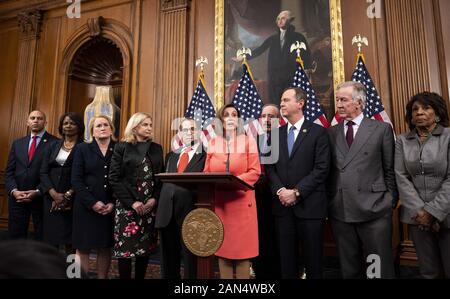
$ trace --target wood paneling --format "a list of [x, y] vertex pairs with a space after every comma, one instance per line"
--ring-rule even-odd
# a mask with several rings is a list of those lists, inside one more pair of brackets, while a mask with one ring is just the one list
[[352, 45], [352, 39], [355, 35], [360, 34], [368, 38], [369, 46], [363, 46], [362, 49], [365, 59], [366, 66], [369, 71], [383, 101], [386, 110], [390, 115], [392, 103], [390, 91], [387, 48], [386, 41], [386, 21], [383, 9], [381, 19], [367, 17], [367, 9], [369, 4], [364, 1], [356, 0], [341, 0], [342, 10], [342, 21], [344, 45], [344, 53], [345, 75], [346, 80], [351, 80], [351, 76], [356, 66], [356, 61], [357, 49], [356, 45]]
[[443, 96], [447, 101], [448, 106], [450, 107], [450, 40], [450, 19], [446, 13], [450, 11], [450, 1], [444, 0], [433, 0], [433, 10], [436, 17], [437, 36], [437, 40], [439, 55], [439, 61], [442, 86], [442, 90]]
[[7, 228], [8, 210], [8, 198], [6, 195], [5, 190], [4, 175], [4, 171], [0, 169], [0, 229], [5, 229]]
[[18, 58], [19, 36], [19, 31], [17, 27], [6, 26], [4, 27], [0, 27], [0, 40], [2, 41], [2, 45], [0, 48], [0, 119], [2, 120], [2, 124], [0, 127], [0, 142], [3, 146], [0, 147], [0, 169], [3, 170], [6, 165], [9, 148], [9, 126], [11, 119], [15, 87], [18, 69]]
[[411, 96], [421, 91], [430, 90], [430, 76], [428, 71], [426, 38], [422, 0], [385, 0], [386, 19], [388, 30], [387, 34], [388, 42], [391, 79], [391, 84], [392, 88], [391, 93], [396, 102], [393, 107], [392, 116], [396, 126], [396, 133], [408, 131], [404, 118], [406, 104]]
[[[137, 65], [139, 69], [137, 72], [136, 87], [137, 94], [136, 97], [137, 98], [135, 111], [149, 112], [152, 116], [158, 113], [157, 108], [155, 105], [156, 92], [158, 88], [157, 78], [161, 75], [157, 71], [157, 55], [159, 40], [158, 28], [159, 20], [159, 1], [155, 0], [153, 1], [143, 1], [141, 10], [140, 35], [140, 48]], [[159, 134], [156, 134], [156, 142], [159, 142]], [[157, 125], [154, 130], [159, 131], [160, 129]]]
[[160, 22], [160, 42], [158, 52], [158, 87], [156, 101], [156, 107], [154, 115], [154, 123], [161, 127], [164, 131], [156, 131], [155, 136], [159, 137], [159, 141], [166, 151], [170, 148], [171, 141], [175, 131], [171, 131], [173, 120], [183, 116], [187, 101], [187, 94], [186, 90], [188, 75], [187, 77], [188, 47], [189, 36], [188, 32], [189, 18], [188, 13], [190, 0], [177, 0], [171, 1], [161, 0], [160, 9], [161, 9]]
[[192, 95], [198, 79], [198, 70], [195, 69], [195, 60], [201, 56], [207, 57], [209, 63], [205, 68], [205, 87], [210, 99], [214, 99], [214, 41], [214, 16], [215, 5], [214, 1], [206, 0], [193, 1], [192, 8], [192, 15], [193, 21], [191, 22], [192, 42], [194, 50], [191, 57], [192, 61], [190, 65], [190, 73], [193, 74], [188, 95]]
[[22, 135], [26, 130], [26, 121], [29, 111], [35, 108], [34, 101], [34, 91], [36, 76], [36, 67], [38, 47], [38, 40], [40, 36], [42, 17], [42, 12], [38, 10], [21, 12], [18, 16], [20, 34], [18, 54], [18, 74], [15, 87], [12, 114], [14, 116], [13, 120], [10, 124], [9, 133], [9, 141], [13, 140]]

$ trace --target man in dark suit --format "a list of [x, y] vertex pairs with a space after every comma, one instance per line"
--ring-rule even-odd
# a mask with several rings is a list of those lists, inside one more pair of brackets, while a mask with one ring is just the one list
[[344, 121], [328, 130], [331, 144], [332, 162], [328, 187], [329, 207], [329, 215], [339, 254], [342, 276], [346, 278], [360, 278], [365, 277], [367, 272], [362, 266], [368, 256], [374, 254], [379, 258], [380, 263], [378, 269], [382, 271], [375, 277], [388, 278], [394, 278], [394, 273], [392, 251], [392, 207], [396, 205], [397, 193], [394, 172], [394, 139], [391, 126], [386, 123], [365, 118], [363, 112], [366, 99], [366, 92], [364, 86], [360, 83], [351, 81], [343, 83], [337, 87], [336, 98], [336, 106], [339, 114]]
[[[189, 212], [194, 209], [195, 194], [190, 190], [175, 185], [170, 183], [164, 183], [162, 189], [158, 206], [155, 225], [160, 229], [162, 256], [162, 278], [169, 279], [180, 279], [180, 261], [182, 255], [184, 263], [184, 278], [196, 279], [196, 258], [187, 248], [183, 242], [181, 234], [181, 230], [184, 219]], [[183, 147], [176, 152], [170, 152], [166, 158], [166, 172], [180, 173], [193, 172], [200, 172], [203, 170], [206, 158], [206, 153], [199, 142], [199, 131], [198, 127], [193, 119], [184, 119], [180, 125], [180, 130]]]
[[266, 159], [270, 159], [271, 153], [270, 149], [271, 145], [271, 140], [272, 120], [279, 119], [279, 110], [277, 105], [273, 104], [267, 104], [263, 106], [260, 119], [264, 134], [258, 135], [258, 147], [261, 159], [261, 174], [259, 179], [255, 185], [255, 194], [257, 210], [258, 226], [259, 255], [252, 260], [252, 267], [255, 273], [255, 279], [275, 279], [280, 277], [280, 270], [278, 248], [275, 236], [274, 221], [272, 213], [272, 193], [269, 185], [269, 181], [265, 171]]
[[[275, 226], [279, 245], [281, 264], [281, 272], [282, 278], [299, 278], [299, 251], [298, 244], [300, 239], [306, 270], [307, 278], [322, 278], [322, 270], [324, 222], [327, 208], [325, 184], [329, 169], [330, 156], [328, 136], [326, 130], [321, 126], [305, 121], [303, 113], [306, 103], [306, 94], [301, 88], [288, 88], [283, 93], [281, 99], [281, 114], [288, 120], [288, 124], [279, 128], [279, 159], [275, 164], [267, 165], [266, 169], [269, 179], [272, 192], [275, 196], [272, 207], [275, 217]], [[272, 143], [272, 149], [276, 146]]]
[[40, 111], [33, 111], [28, 115], [27, 125], [32, 133], [13, 142], [9, 155], [7, 166], [5, 172], [5, 184], [7, 193], [9, 197], [8, 205], [9, 209], [8, 227], [9, 233], [9, 237], [13, 239], [26, 238], [27, 236], [29, 222], [32, 215], [35, 239], [42, 240], [42, 222], [43, 208], [42, 193], [39, 189], [40, 179], [40, 170], [45, 154], [47, 147], [57, 138], [45, 131], [46, 117], [44, 113]]
[[293, 13], [288, 10], [284, 10], [277, 16], [276, 23], [278, 27], [277, 32], [269, 37], [257, 48], [252, 51], [252, 55], [248, 59], [253, 59], [259, 56], [268, 50], [268, 72], [267, 76], [268, 80], [269, 102], [273, 103], [277, 103], [284, 89], [289, 87], [296, 70], [296, 55], [295, 51], [291, 54], [290, 49], [291, 45], [297, 41], [306, 45], [306, 50], [301, 49], [301, 56], [305, 64], [305, 68], [310, 68], [311, 64], [310, 52], [308, 44], [304, 35], [295, 31], [295, 27], [291, 24], [294, 19]]

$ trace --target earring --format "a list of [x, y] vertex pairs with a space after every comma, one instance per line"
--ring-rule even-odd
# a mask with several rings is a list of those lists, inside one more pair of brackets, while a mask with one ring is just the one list
[[437, 123], [439, 123], [441, 120], [439, 116], [436, 116], [435, 121]]

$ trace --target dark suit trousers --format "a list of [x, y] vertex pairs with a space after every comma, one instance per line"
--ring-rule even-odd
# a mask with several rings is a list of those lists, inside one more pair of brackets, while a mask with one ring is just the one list
[[333, 219], [331, 221], [333, 232], [336, 242], [339, 255], [342, 276], [346, 279], [361, 279], [367, 277], [367, 269], [365, 265], [367, 256], [374, 253], [380, 257], [380, 270], [381, 278], [395, 278], [395, 273], [393, 261], [392, 246], [392, 228], [391, 213], [386, 214], [388, 215], [366, 222], [348, 223]]
[[42, 240], [42, 233], [43, 211], [43, 204], [42, 197], [38, 197], [34, 198], [32, 202], [26, 203], [19, 203], [11, 196], [9, 196], [8, 208], [9, 212], [8, 221], [8, 226], [9, 238], [14, 239], [23, 239], [27, 238], [28, 232], [28, 228], [30, 220], [30, 215], [32, 218], [34, 230], [34, 240]]
[[450, 229], [442, 227], [437, 234], [430, 231], [423, 231], [418, 229], [418, 226], [412, 225], [408, 225], [410, 234], [414, 243], [418, 259], [420, 271], [422, 278], [429, 279], [445, 278], [450, 279]]
[[252, 260], [252, 266], [255, 273], [255, 277], [258, 279], [275, 279], [280, 278], [280, 271], [278, 247], [275, 236], [274, 219], [272, 212], [272, 193], [268, 184], [268, 182], [264, 175], [260, 179], [255, 185], [255, 193], [257, 209], [258, 227], [259, 255]]
[[304, 262], [306, 270], [306, 275], [308, 279], [318, 279], [322, 278], [323, 251], [324, 219], [300, 219], [295, 216], [291, 210], [289, 215], [279, 217], [275, 216], [275, 225], [279, 246], [280, 253], [281, 271], [282, 278], [295, 279], [299, 279], [299, 240], [304, 258]]
[[180, 269], [181, 257], [183, 257], [184, 265], [184, 279], [196, 279], [196, 258], [187, 248], [184, 244], [181, 234], [181, 227], [176, 222], [173, 216], [169, 224], [169, 225], [164, 228], [160, 229], [162, 258], [162, 278], [167, 279], [180, 279]]

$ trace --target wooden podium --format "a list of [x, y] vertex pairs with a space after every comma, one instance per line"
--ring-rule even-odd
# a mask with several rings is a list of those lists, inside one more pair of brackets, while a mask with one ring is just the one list
[[[195, 204], [196, 208], [206, 208], [214, 211], [215, 194], [215, 190], [241, 190], [245, 191], [254, 189], [254, 187], [248, 184], [239, 178], [229, 173], [224, 172], [208, 173], [197, 172], [195, 173], [160, 173], [155, 176], [164, 183], [172, 183], [182, 187], [197, 191], [197, 200]], [[204, 257], [197, 256], [197, 278], [201, 279], [214, 278], [213, 266], [214, 256]]]

